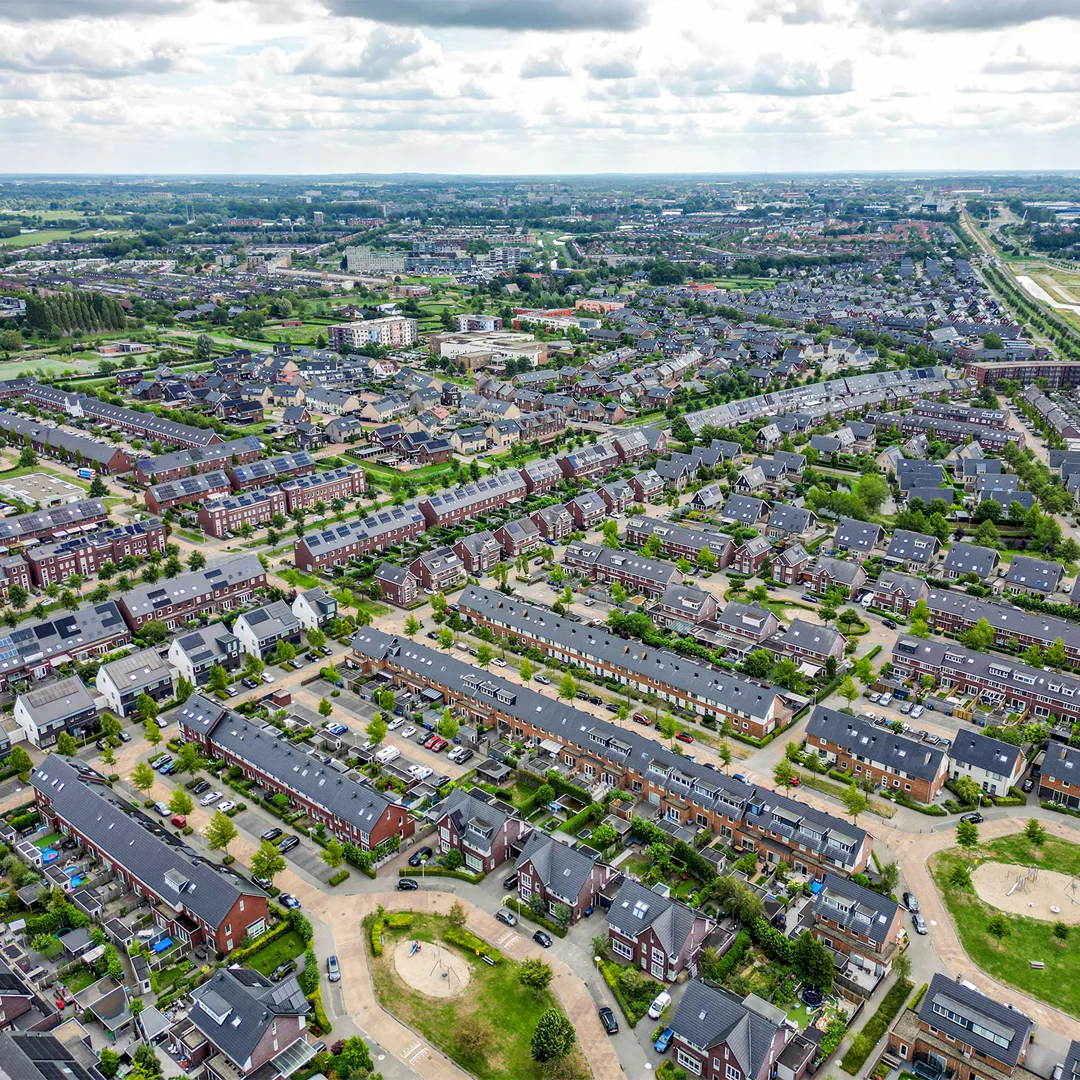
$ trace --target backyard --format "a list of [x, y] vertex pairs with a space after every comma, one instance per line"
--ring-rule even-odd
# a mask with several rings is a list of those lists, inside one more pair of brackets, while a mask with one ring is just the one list
[[[409, 1027], [482, 1080], [538, 1080], [544, 1073], [531, 1056], [530, 1041], [539, 1016], [557, 1003], [547, 990], [538, 996], [519, 982], [519, 964], [506, 959], [492, 967], [468, 950], [445, 944], [451, 925], [446, 917], [413, 913], [412, 926], [400, 929], [385, 928], [383, 954], [377, 958], [369, 954], [374, 986], [380, 1004]], [[404, 939], [440, 945], [468, 964], [469, 978], [462, 991], [450, 997], [433, 997], [412, 988], [403, 980], [395, 964], [395, 947]], [[482, 1049], [468, 1052], [462, 1042], [463, 1033], [483, 1030]], [[496, 956], [496, 950], [488, 949], [489, 955]]]
[[304, 953], [304, 942], [296, 931], [291, 931], [269, 943], [263, 948], [248, 958], [245, 963], [264, 975], [270, 975], [277, 966], [286, 961], [295, 959]]
[[[1021, 833], [990, 841], [969, 854], [955, 848], [938, 853], [931, 861], [930, 870], [947, 906], [967, 955], [986, 973], [1074, 1015], [1080, 1015], [1080, 986], [1072, 975], [1080, 964], [1080, 928], [1003, 912], [980, 899], [971, 883], [965, 883], [963, 871], [990, 861], [1024, 867], [1033, 866], [1070, 875], [1080, 874], [1080, 846], [1048, 836], [1037, 848]], [[1042, 969], [1031, 968], [1029, 961], [1042, 962]], [[1062, 896], [1061, 905], [1066, 906], [1067, 898]]]

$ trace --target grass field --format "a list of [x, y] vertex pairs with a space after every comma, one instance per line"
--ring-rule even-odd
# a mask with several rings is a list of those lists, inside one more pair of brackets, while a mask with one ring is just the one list
[[247, 965], [257, 970], [264, 975], [270, 975], [277, 966], [285, 961], [297, 958], [304, 953], [304, 944], [298, 932], [292, 931], [273, 941], [253, 955], [246, 961]]
[[96, 358], [92, 360], [80, 360], [69, 357], [58, 359], [35, 357], [21, 360], [0, 361], [0, 379], [5, 380], [16, 378], [23, 373], [33, 374], [39, 372], [47, 376], [56, 375], [68, 370], [73, 370], [80, 374], [94, 373], [100, 360]]
[[[538, 1017], [557, 1003], [549, 992], [538, 996], [521, 986], [518, 977], [519, 964], [508, 960], [493, 968], [474, 955], [463, 950], [457, 951], [470, 965], [471, 978], [463, 994], [446, 1000], [431, 998], [412, 989], [399, 978], [392, 957], [397, 943], [404, 935], [428, 943], [442, 939], [449, 922], [445, 918], [416, 913], [411, 928], [402, 931], [386, 930], [383, 956], [376, 958], [369, 954], [373, 984], [381, 1005], [412, 1029], [481, 1080], [539, 1080], [544, 1074], [540, 1066], [532, 1060], [529, 1044]], [[455, 1033], [474, 1018], [489, 1025], [490, 1041], [483, 1054], [464, 1055]]]
[[277, 575], [285, 580], [291, 585], [297, 588], [310, 589], [316, 587], [319, 583], [318, 578], [313, 575], [304, 573], [296, 568], [279, 570]]
[[[1026, 866], [1034, 865], [1067, 874], [1080, 873], [1080, 846], [1049, 837], [1037, 850], [1019, 833], [983, 844], [974, 857], [956, 848], [941, 852], [930, 861], [931, 873], [944, 899], [964, 948], [976, 965], [990, 975], [1075, 1016], [1080, 1016], [1080, 983], [1074, 978], [1080, 959], [1080, 927], [1073, 927], [1064, 942], [1054, 938], [1052, 922], [1006, 914], [1010, 932], [999, 942], [988, 930], [989, 919], [1000, 912], [979, 898], [972, 887], [959, 887], [952, 884], [950, 876], [957, 867], [972, 865], [976, 858]], [[1028, 960], [1042, 961], [1045, 966], [1042, 970], [1031, 969]]]

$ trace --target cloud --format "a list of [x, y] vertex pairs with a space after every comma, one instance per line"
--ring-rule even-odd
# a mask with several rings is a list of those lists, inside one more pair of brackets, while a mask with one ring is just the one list
[[800, 25], [826, 21], [828, 17], [823, 0], [757, 0], [748, 13], [748, 18], [752, 21], [763, 21], [773, 18], [778, 19], [783, 23], [791, 25]]
[[9, 22], [49, 22], [57, 20], [76, 18], [101, 18], [117, 16], [153, 16], [170, 15], [183, 12], [194, 6], [194, 0], [3, 0], [0, 10], [0, 17]]
[[31, 74], [54, 72], [80, 74], [97, 79], [109, 79], [145, 74], [164, 74], [179, 70], [196, 70], [202, 67], [187, 60], [182, 46], [162, 41], [151, 41], [124, 21], [87, 22], [74, 19], [49, 26], [37, 26], [27, 29], [8, 27], [0, 36], [0, 69]]
[[527, 79], [561, 77], [570, 76], [570, 70], [564, 60], [553, 52], [543, 55], [530, 55], [523, 62], [519, 72], [519, 77]]
[[1035, 72], [1073, 71], [1076, 65], [1043, 57], [1034, 57], [1021, 45], [1017, 45], [1012, 52], [994, 54], [987, 59], [981, 69], [982, 73], [993, 75], [1004, 75], [1025, 74]]
[[825, 70], [815, 61], [787, 60], [778, 56], [761, 56], [744, 82], [736, 88], [741, 92], [761, 95], [798, 97], [843, 94], [853, 90], [853, 62], [849, 59], [842, 59]]
[[322, 0], [334, 14], [405, 26], [458, 27], [519, 31], [577, 31], [586, 30], [631, 31], [644, 25], [648, 12], [648, 0]]
[[636, 56], [618, 55], [605, 56], [585, 64], [585, 68], [593, 78], [601, 80], [612, 80], [629, 79], [635, 77], [638, 73]]
[[438, 63], [441, 55], [439, 47], [418, 30], [404, 31], [377, 26], [366, 35], [353, 38], [344, 42], [328, 40], [312, 45], [297, 57], [291, 66], [292, 73], [337, 76], [372, 81], [386, 80], [401, 74], [421, 69]]
[[995, 30], [1016, 27], [1054, 17], [1080, 19], [1080, 5], [1074, 0], [858, 0], [857, 17], [862, 21], [891, 30], [915, 29], [932, 32]]

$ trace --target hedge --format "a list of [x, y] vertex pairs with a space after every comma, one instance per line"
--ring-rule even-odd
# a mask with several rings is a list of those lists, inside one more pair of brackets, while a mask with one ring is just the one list
[[411, 927], [414, 919], [413, 912], [404, 911], [391, 913], [384, 916], [384, 920], [387, 927], [391, 929], [406, 929]]
[[913, 1011], [917, 1011], [920, 1003], [928, 988], [928, 984], [923, 984], [912, 1000], [910, 1007]]
[[314, 1026], [318, 1028], [320, 1034], [327, 1034], [332, 1030], [332, 1026], [325, 1012], [321, 996], [321, 986], [312, 993], [307, 999], [311, 1004], [314, 1012]]
[[242, 944], [230, 954], [230, 962], [238, 962], [252, 955], [269, 943], [290, 932], [293, 928], [288, 922], [283, 921], [250, 942], [249, 944]]
[[885, 1034], [911, 992], [913, 984], [907, 981], [897, 981], [885, 996], [877, 1010], [855, 1037], [840, 1063], [842, 1069], [852, 1075], [857, 1074], [880, 1040]]
[[567, 929], [560, 926], [543, 916], [536, 916], [528, 906], [519, 899], [514, 898], [507, 901], [507, 906], [513, 908], [519, 915], [540, 926], [561, 938], [566, 937]]
[[369, 930], [370, 943], [373, 955], [379, 958], [383, 952], [383, 948], [381, 936], [385, 926], [383, 919], [374, 919], [371, 924]]
[[604, 803], [595, 803], [585, 807], [582, 811], [567, 820], [562, 827], [562, 831], [573, 834], [585, 824], [601, 820], [606, 810]]
[[623, 994], [618, 984], [618, 974], [622, 969], [616, 964], [600, 960], [599, 964], [602, 974], [607, 985], [623, 1013], [626, 1020], [630, 1027], [634, 1027], [644, 1014], [631, 1006]]
[[503, 962], [502, 955], [477, 936], [462, 927], [458, 927], [448, 923], [442, 937], [448, 942], [476, 955], [487, 956], [496, 966]]
[[750, 933], [745, 929], [741, 929], [732, 945], [719, 961], [708, 977], [720, 983], [734, 970], [740, 965], [751, 945], [752, 941]]
[[347, 880], [350, 876], [350, 871], [343, 869], [336, 873], [329, 879], [329, 883], [331, 886], [335, 886]]
[[[423, 871], [423, 876], [438, 876], [455, 878], [475, 884], [482, 882], [486, 875], [482, 873], [474, 873], [469, 871], [435, 866], [426, 866]], [[398, 870], [399, 877], [409, 877], [416, 875], [416, 869], [409, 867], [405, 867]], [[375, 877], [374, 872], [370, 876]]]

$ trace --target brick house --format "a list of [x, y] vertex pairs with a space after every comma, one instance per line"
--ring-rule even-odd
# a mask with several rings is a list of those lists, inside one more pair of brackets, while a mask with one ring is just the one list
[[577, 496], [566, 503], [566, 508], [574, 522], [576, 531], [586, 532], [598, 528], [610, 512], [608, 506], [598, 493], [592, 492], [586, 492]]
[[836, 954], [839, 968], [839, 958], [846, 958], [848, 966], [856, 968], [868, 978], [868, 989], [889, 972], [904, 935], [903, 912], [897, 902], [886, 896], [864, 887], [842, 875], [830, 872], [824, 875], [821, 891], [815, 896], [811, 910], [813, 936]]
[[771, 569], [771, 576], [777, 582], [791, 586], [800, 585], [805, 569], [811, 561], [811, 556], [801, 544], [795, 543], [786, 548], [773, 558]]
[[565, 904], [571, 911], [570, 923], [576, 923], [584, 916], [586, 909], [597, 907], [599, 895], [617, 871], [600, 861], [598, 852], [584, 846], [573, 848], [556, 840], [546, 833], [531, 832], [515, 864], [518, 875], [518, 888], [520, 899], [527, 903], [534, 892], [539, 894], [544, 902], [546, 912], [550, 914], [558, 904]]
[[1055, 744], [1051, 744], [1046, 751], [1039, 779], [1039, 799], [1072, 809], [1080, 809], [1080, 749]]
[[628, 482], [634, 493], [635, 501], [642, 504], [650, 503], [661, 498], [663, 494], [664, 486], [662, 478], [653, 470], [645, 470], [634, 475]]
[[375, 572], [375, 579], [381, 588], [384, 599], [395, 606], [408, 609], [416, 600], [419, 592], [419, 579], [409, 569], [384, 561]]
[[453, 546], [453, 551], [461, 562], [467, 574], [475, 576], [486, 574], [501, 560], [503, 551], [496, 534], [487, 529], [479, 532], [469, 534], [457, 540]]
[[867, 574], [861, 565], [853, 559], [838, 559], [820, 555], [818, 559], [804, 569], [802, 579], [812, 593], [824, 594], [832, 585], [842, 589], [848, 598], [853, 598], [867, 581]]
[[212, 500], [203, 504], [198, 513], [198, 521], [204, 532], [221, 539], [237, 532], [245, 525], [257, 528], [266, 525], [276, 514], [285, 514], [287, 508], [286, 499], [280, 488], [273, 485], [250, 491], [241, 492], [225, 498]]
[[509, 521], [495, 530], [494, 536], [501, 548], [502, 553], [508, 558], [513, 559], [536, 550], [541, 544], [543, 538], [539, 529], [532, 519], [527, 516]]
[[442, 591], [450, 589], [463, 582], [466, 576], [462, 562], [451, 547], [443, 547], [422, 554], [412, 562], [409, 569], [425, 590]]
[[929, 587], [923, 578], [905, 575], [891, 570], [883, 570], [876, 581], [872, 583], [873, 597], [873, 606], [878, 609], [896, 612], [908, 615], [921, 598], [925, 600], [929, 593]]
[[431, 809], [429, 817], [434, 823], [439, 852], [444, 854], [452, 849], [461, 851], [467, 868], [473, 872], [488, 873], [495, 869], [520, 848], [524, 837], [530, 833], [530, 827], [510, 805], [474, 787], [467, 791], [456, 789], [441, 803]]
[[538, 529], [545, 543], [551, 545], [556, 544], [574, 531], [574, 521], [566, 507], [562, 505], [554, 505], [535, 512], [529, 516]]
[[736, 546], [728, 568], [734, 572], [748, 576], [759, 575], [771, 555], [772, 549], [769, 543], [763, 537], [757, 536], [746, 540]]

